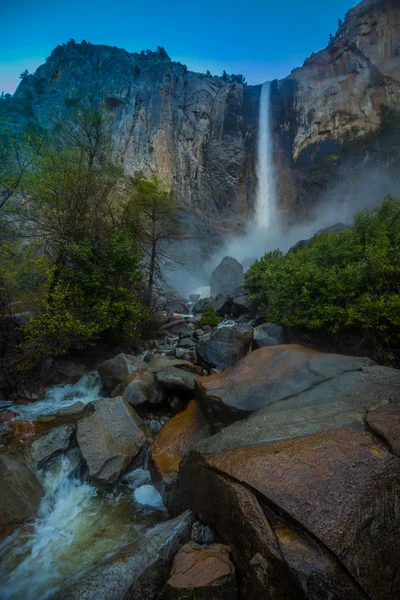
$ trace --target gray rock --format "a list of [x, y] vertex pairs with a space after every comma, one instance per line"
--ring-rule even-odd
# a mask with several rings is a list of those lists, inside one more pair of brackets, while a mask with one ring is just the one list
[[90, 404], [86, 404], [82, 401], [78, 401], [73, 404], [66, 407], [60, 409], [54, 413], [54, 417], [56, 418], [57, 422], [66, 423], [71, 423], [75, 424], [78, 420], [82, 418], [91, 412], [92, 412], [92, 408]]
[[182, 314], [186, 315], [191, 313], [190, 308], [186, 302], [180, 299], [177, 299], [166, 302], [165, 309], [168, 313], [173, 313]]
[[116, 554], [107, 559], [100, 561], [97, 565], [74, 581], [55, 596], [54, 600], [129, 600], [152, 600], [158, 598], [168, 578], [173, 559], [184, 543], [188, 541], [194, 519], [189, 511], [175, 518], [160, 524], [147, 532], [134, 542], [126, 546]]
[[144, 424], [136, 413], [122, 397], [111, 399], [95, 401], [95, 411], [91, 414], [78, 422], [77, 431], [77, 438], [78, 444], [88, 468], [88, 476], [95, 484], [112, 484], [116, 483], [147, 443], [147, 438], [144, 432]]
[[231, 327], [224, 327], [216, 329], [200, 338], [196, 346], [196, 351], [199, 359], [211, 367], [219, 369], [224, 369], [234, 365], [237, 361], [248, 353], [251, 347], [253, 336], [253, 328], [249, 325], [244, 324]]
[[202, 328], [198, 328], [200, 329], [197, 329], [193, 332], [195, 336], [200, 337], [206, 333]]
[[61, 360], [47, 359], [41, 369], [41, 378], [46, 385], [72, 384], [75, 383], [84, 376], [86, 372], [86, 368], [84, 365], [68, 360]]
[[213, 530], [209, 526], [204, 524], [200, 521], [196, 521], [193, 525], [191, 533], [191, 540], [196, 543], [202, 545], [206, 544], [207, 545], [215, 543], [215, 536]]
[[210, 325], [209, 325], [205, 325], [202, 327], [204, 334], [210, 333], [213, 329]]
[[197, 362], [197, 354], [195, 348], [185, 349], [187, 348], [179, 348], [179, 347], [175, 349], [175, 354], [176, 358], [182, 359], [190, 363], [196, 364]]
[[131, 374], [113, 390], [111, 395], [114, 397], [122, 395], [123, 398], [133, 407], [148, 403], [151, 404], [156, 404], [162, 401], [162, 397], [159, 393], [153, 373], [150, 371], [144, 371]]
[[209, 298], [204, 298], [199, 300], [194, 306], [192, 310], [195, 315], [203, 312], [205, 308], [211, 307], [214, 306], [215, 300], [215, 298], [211, 297]]
[[194, 391], [194, 381], [198, 375], [184, 371], [174, 367], [168, 367], [156, 372], [155, 378], [161, 388], [171, 391], [173, 391], [189, 393]]
[[85, 470], [85, 466], [83, 457], [80, 448], [76, 447], [71, 449], [64, 454], [59, 454], [48, 460], [45, 465], [46, 473], [50, 471], [54, 473], [59, 473], [63, 466], [63, 462], [66, 461], [69, 463], [69, 477], [79, 479], [84, 474]]
[[211, 276], [211, 296], [215, 296], [221, 293], [231, 292], [233, 290], [237, 287], [242, 285], [244, 278], [244, 273], [243, 266], [235, 259], [231, 257], [225, 257], [213, 272]]
[[72, 442], [72, 438], [75, 432], [75, 427], [69, 426], [64, 426], [62, 427], [57, 427], [53, 429], [47, 434], [34, 441], [31, 448], [31, 452], [34, 460], [37, 466], [43, 467], [45, 463], [56, 455], [67, 451], [70, 447]]
[[142, 370], [146, 370], [147, 364], [136, 357], [122, 353], [106, 361], [99, 365], [98, 369], [97, 369], [103, 384], [109, 392], [125, 379], [129, 374]]
[[189, 302], [194, 304], [200, 300], [200, 294], [193, 294], [189, 295]]
[[34, 519], [37, 515], [43, 494], [43, 490], [33, 471], [27, 463], [22, 454], [3, 450], [0, 454], [0, 532], [7, 534], [11, 533], [14, 529], [23, 523]]
[[162, 425], [158, 420], [154, 419], [144, 419], [144, 422], [148, 431], [153, 435], [157, 434], [161, 429]]
[[179, 347], [188, 349], [189, 348], [195, 348], [196, 344], [191, 338], [183, 338], [179, 343]]
[[158, 371], [167, 367], [175, 367], [184, 368], [193, 366], [189, 361], [178, 358], [164, 356], [157, 358], [153, 359], [146, 367], [155, 373]]
[[255, 349], [276, 345], [282, 344], [283, 340], [283, 333], [282, 328], [278, 325], [270, 323], [266, 323], [255, 327], [254, 332], [254, 341], [253, 345]]

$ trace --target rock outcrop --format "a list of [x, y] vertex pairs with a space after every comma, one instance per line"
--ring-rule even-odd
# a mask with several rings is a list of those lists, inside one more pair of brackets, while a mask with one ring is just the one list
[[106, 390], [111, 391], [131, 374], [147, 369], [148, 365], [137, 357], [122, 353], [100, 364], [97, 369], [103, 384]]
[[[259, 397], [263, 406], [248, 418], [232, 424], [210, 438], [199, 443], [181, 462], [177, 489], [178, 511], [188, 506], [216, 531], [218, 541], [232, 547], [232, 559], [240, 576], [240, 597], [282, 600], [333, 598], [387, 600], [399, 596], [398, 561], [400, 557], [400, 543], [397, 532], [400, 525], [400, 464], [397, 441], [400, 424], [400, 375], [398, 371], [371, 364], [367, 360], [342, 357], [342, 363], [333, 355], [309, 356], [300, 371], [284, 350], [270, 361], [271, 375], [277, 362], [275, 375], [259, 396], [250, 366], [242, 371], [250, 386], [255, 384], [247, 400]], [[279, 347], [260, 349], [251, 355], [256, 361], [263, 353], [276, 351]], [[279, 387], [286, 382], [293, 391]], [[262, 367], [258, 372], [262, 382], [264, 378]], [[236, 394], [236, 385], [231, 387], [231, 393]], [[279, 367], [279, 355], [284, 363]]]
[[199, 340], [196, 346], [197, 354], [201, 361], [210, 367], [220, 369], [225, 369], [235, 364], [237, 361], [248, 353], [251, 347], [253, 336], [253, 328], [249, 325], [244, 324], [240, 325], [233, 324], [233, 326], [222, 327], [202, 336]]
[[211, 296], [216, 296], [219, 294], [225, 294], [242, 285], [244, 278], [244, 273], [243, 266], [234, 258], [227, 256], [221, 262], [212, 273], [210, 284]]

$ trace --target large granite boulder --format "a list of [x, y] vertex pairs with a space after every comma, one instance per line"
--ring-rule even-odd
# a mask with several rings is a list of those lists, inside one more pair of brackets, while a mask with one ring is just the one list
[[161, 327], [161, 333], [170, 337], [174, 337], [188, 333], [194, 330], [194, 325], [186, 320], [180, 319], [175, 320], [171, 321]]
[[199, 377], [196, 381], [196, 394], [205, 414], [211, 425], [218, 426], [245, 418], [257, 410], [278, 402], [284, 406], [286, 399], [319, 385], [325, 381], [330, 380], [333, 387], [336, 377], [346, 372], [359, 371], [372, 363], [371, 359], [320, 353], [295, 345], [280, 345], [257, 350], [243, 358], [228, 370], [208, 377]]
[[54, 600], [129, 600], [150, 600], [158, 598], [164, 587], [171, 568], [174, 556], [190, 538], [190, 533], [193, 522], [193, 516], [190, 512], [186, 512], [174, 519], [164, 522], [149, 530], [134, 542], [126, 546], [109, 558], [104, 559], [86, 573], [76, 579], [55, 596]]
[[129, 375], [135, 372], [148, 369], [148, 367], [146, 363], [138, 358], [127, 354], [122, 353], [100, 364], [97, 369], [105, 389], [110, 392]]
[[242, 315], [250, 313], [254, 307], [247, 294], [241, 286], [230, 292], [220, 295], [214, 303], [214, 308], [219, 317], [225, 317], [225, 315], [232, 315], [233, 319], [237, 319]]
[[228, 327], [223, 327], [216, 329], [200, 338], [196, 346], [196, 350], [198, 358], [209, 367], [220, 369], [225, 369], [233, 365], [248, 353], [251, 347], [253, 336], [253, 329], [250, 325], [245, 324], [241, 325], [235, 325]]
[[[335, 358], [333, 363], [314, 362], [312, 372], [308, 368], [304, 377], [295, 364], [287, 364], [286, 377], [292, 379], [292, 393], [279, 394], [280, 384], [264, 388], [271, 401], [247, 419], [230, 425], [218, 434], [199, 443], [181, 462], [176, 494], [177, 508], [188, 506], [215, 530], [219, 541], [232, 547], [232, 559], [240, 575], [240, 598], [273, 598], [277, 600], [363, 599], [384, 600], [400, 597], [398, 566], [400, 558], [400, 456], [396, 442], [400, 428], [400, 371], [365, 363], [360, 369], [339, 368]], [[324, 377], [320, 383], [312, 383], [312, 376]], [[248, 374], [257, 377], [253, 370]]]
[[149, 403], [150, 404], [158, 404], [163, 398], [156, 384], [154, 374], [150, 371], [139, 371], [130, 375], [125, 379], [113, 390], [111, 394], [113, 397], [121, 395], [130, 405], [134, 407]]
[[243, 266], [235, 259], [231, 257], [225, 257], [212, 273], [211, 278], [211, 296], [216, 296], [219, 294], [229, 292], [242, 285], [244, 278], [244, 273]]
[[204, 308], [213, 307], [215, 303], [215, 299], [214, 297], [210, 297], [208, 298], [203, 298], [197, 301], [193, 307], [192, 311], [194, 315], [201, 313], [206, 309]]
[[149, 463], [154, 483], [162, 496], [167, 508], [173, 504], [174, 487], [182, 456], [200, 441], [210, 436], [209, 428], [197, 403], [193, 399], [184, 410], [167, 421], [151, 445], [149, 456]]
[[35, 463], [38, 467], [43, 467], [47, 461], [59, 454], [67, 452], [72, 445], [75, 432], [75, 427], [71, 426], [65, 426], [61, 427], [56, 427], [47, 434], [34, 441], [31, 448], [31, 452]]
[[143, 422], [122, 396], [113, 399], [99, 400], [93, 403], [95, 409], [93, 413], [78, 422], [77, 429], [77, 438], [78, 444], [88, 468], [89, 479], [98, 485], [115, 484], [128, 469], [135, 459], [147, 445], [148, 440]]
[[3, 450], [0, 454], [0, 538], [2, 534], [8, 535], [17, 527], [25, 522], [32, 520], [37, 516], [40, 504], [43, 494], [43, 490], [31, 467], [28, 465], [22, 454]]
[[171, 574], [161, 600], [176, 600], [194, 597], [198, 600], [237, 600], [237, 586], [234, 566], [229, 558], [230, 551], [229, 547], [221, 544], [212, 544], [204, 547], [191, 542], [184, 545], [175, 557]]

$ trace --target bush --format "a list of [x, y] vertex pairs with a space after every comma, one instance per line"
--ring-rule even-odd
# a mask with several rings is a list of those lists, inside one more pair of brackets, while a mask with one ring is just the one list
[[22, 368], [32, 366], [42, 358], [61, 355], [70, 350], [85, 349], [100, 341], [118, 343], [129, 342], [137, 337], [143, 324], [147, 317], [147, 311], [140, 302], [142, 275], [141, 254], [129, 231], [117, 230], [99, 240], [93, 239], [75, 243], [67, 243], [63, 249], [64, 263], [49, 270], [48, 294], [44, 306], [44, 311], [26, 325], [26, 340], [22, 348], [24, 357]]
[[278, 250], [268, 253], [252, 265], [246, 276], [245, 285], [251, 296], [266, 313], [268, 320], [296, 328], [312, 337], [328, 333], [336, 338], [344, 334], [354, 336], [355, 343], [372, 347], [378, 357], [390, 360], [400, 345], [400, 202], [389, 195], [379, 207], [356, 214], [353, 227], [339, 233], [327, 233], [314, 237], [310, 245], [284, 255]]
[[204, 326], [208, 325], [214, 328], [218, 326], [220, 321], [215, 309], [211, 306], [204, 308], [201, 319], [198, 324], [200, 328]]

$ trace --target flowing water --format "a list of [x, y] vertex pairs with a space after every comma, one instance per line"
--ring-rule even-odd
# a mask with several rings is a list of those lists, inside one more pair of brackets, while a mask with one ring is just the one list
[[256, 168], [258, 184], [257, 185], [255, 215], [254, 219], [256, 227], [264, 230], [274, 228], [277, 226], [279, 215], [277, 207], [277, 199], [276, 180], [273, 156], [273, 149], [270, 106], [270, 84], [267, 82], [262, 85], [260, 99], [258, 132], [257, 163]]
[[[51, 598], [69, 579], [88, 569], [103, 558], [112, 554], [167, 517], [160, 496], [152, 485], [148, 471], [138, 469], [126, 475], [123, 482], [110, 493], [100, 492], [90, 484], [76, 479], [73, 474], [73, 466], [67, 456], [62, 456], [50, 470], [38, 470], [37, 475], [43, 486], [44, 494], [37, 519], [15, 531], [0, 544], [0, 600], [45, 600]], [[51, 389], [43, 400], [26, 406], [12, 407], [24, 413], [23, 418], [31, 418], [51, 412], [79, 400], [86, 403], [100, 396], [100, 386], [96, 377], [89, 375], [73, 386], [58, 386]]]

